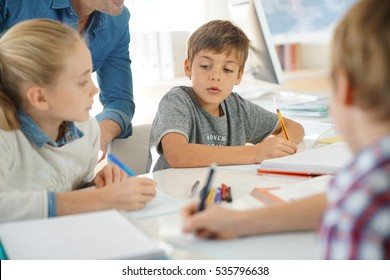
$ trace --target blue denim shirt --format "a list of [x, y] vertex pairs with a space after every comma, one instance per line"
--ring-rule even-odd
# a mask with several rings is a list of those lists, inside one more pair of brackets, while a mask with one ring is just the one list
[[83, 137], [84, 133], [76, 127], [76, 125], [72, 122], [64, 122], [65, 128], [65, 133], [64, 137], [60, 139], [56, 142], [49, 138], [28, 114], [21, 110], [19, 110], [17, 115], [20, 125], [20, 129], [29, 141], [38, 148], [42, 148], [46, 144], [57, 147], [59, 147], [77, 139]]
[[[95, 11], [84, 33], [88, 45], [91, 52], [93, 63], [93, 70], [97, 72], [97, 77], [100, 89], [100, 101], [104, 108], [102, 112], [95, 117], [99, 122], [105, 119], [112, 119], [120, 125], [122, 132], [119, 138], [126, 138], [132, 134], [132, 128], [131, 121], [134, 115], [135, 107], [133, 96], [133, 92], [132, 75], [130, 66], [131, 62], [129, 55], [129, 47], [130, 39], [129, 22], [130, 14], [126, 6], [120, 16], [111, 16]], [[18, 22], [29, 19], [36, 18], [46, 18], [58, 20], [76, 29], [78, 28], [78, 16], [74, 11], [69, 0], [0, 0], [0, 33], [2, 33]]]
[[[21, 110], [20, 110], [17, 115], [20, 125], [20, 129], [31, 143], [41, 149], [45, 144], [58, 147], [80, 138], [83, 137], [84, 133], [76, 127], [76, 125], [72, 122], [68, 122], [64, 123], [65, 127], [65, 133], [64, 137], [60, 139], [56, 142], [50, 139], [41, 129], [35, 122], [28, 114]], [[48, 194], [48, 217], [53, 217], [57, 216], [57, 205], [56, 196], [55, 192], [49, 191]]]

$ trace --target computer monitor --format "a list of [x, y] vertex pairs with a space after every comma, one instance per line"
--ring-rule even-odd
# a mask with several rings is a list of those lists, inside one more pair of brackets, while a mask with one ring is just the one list
[[250, 74], [256, 79], [275, 84], [281, 84], [283, 81], [283, 74], [280, 62], [276, 50], [275, 46], [272, 40], [270, 31], [265, 14], [261, 0], [230, 0], [229, 7], [233, 22], [239, 26], [247, 35], [251, 42], [250, 49], [245, 71], [246, 75]]
[[308, 44], [317, 44], [328, 45], [330, 44], [334, 29], [338, 22], [357, 0], [302, 0], [296, 1], [274, 0], [262, 0], [263, 6], [269, 25], [273, 40], [275, 44], [293, 44], [297, 43]]

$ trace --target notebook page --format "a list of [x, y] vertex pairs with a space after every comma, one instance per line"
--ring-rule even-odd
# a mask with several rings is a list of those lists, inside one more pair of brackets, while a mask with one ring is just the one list
[[346, 164], [351, 159], [352, 155], [346, 143], [344, 142], [338, 142], [318, 149], [313, 149], [298, 153], [288, 156], [274, 159], [264, 160], [260, 165], [260, 169], [269, 170], [273, 170], [291, 172], [301, 172], [325, 174], [333, 174]]

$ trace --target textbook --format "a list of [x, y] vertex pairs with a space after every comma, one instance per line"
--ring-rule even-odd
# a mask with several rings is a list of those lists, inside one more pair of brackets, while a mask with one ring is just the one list
[[258, 174], [288, 175], [295, 176], [306, 176], [311, 177], [328, 174], [334, 174], [344, 166], [352, 158], [352, 154], [345, 142], [337, 142], [323, 147], [322, 147], [301, 152], [291, 155], [283, 157], [265, 160], [262, 162], [257, 170]]
[[146, 236], [143, 232], [116, 210], [108, 210], [53, 218], [4, 223], [0, 224], [0, 238], [6, 255], [8, 259], [37, 260], [86, 260], [109, 259], [159, 259], [164, 258], [164, 254], [162, 250], [155, 241]]

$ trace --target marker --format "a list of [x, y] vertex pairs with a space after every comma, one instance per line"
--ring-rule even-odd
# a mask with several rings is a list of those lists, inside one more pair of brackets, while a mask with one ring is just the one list
[[204, 190], [202, 194], [200, 202], [198, 208], [197, 212], [205, 210], [204, 209], [206, 200], [209, 193], [210, 188], [213, 177], [215, 170], [216, 166], [215, 165], [211, 165], [206, 185], [204, 186]]
[[209, 202], [213, 201], [215, 195], [215, 191], [214, 188], [211, 188], [208, 195], [206, 199], [207, 202]]
[[222, 190], [219, 186], [217, 192], [216, 196], [215, 201], [217, 204], [220, 204], [222, 200]]
[[131, 177], [136, 176], [136, 174], [123, 163], [112, 154], [108, 154], [107, 156], [110, 161], [111, 161], [118, 166]]
[[229, 187], [231, 186], [227, 187], [227, 202], [231, 203], [233, 201], [231, 193], [231, 187]]
[[221, 189], [221, 199], [224, 201], [228, 200], [227, 199], [227, 185], [223, 183], [222, 182]]

